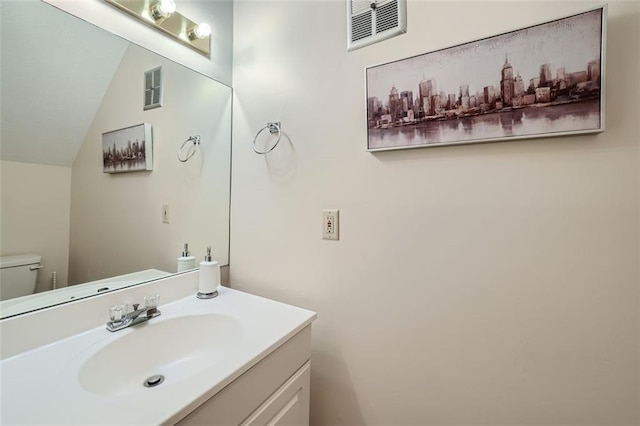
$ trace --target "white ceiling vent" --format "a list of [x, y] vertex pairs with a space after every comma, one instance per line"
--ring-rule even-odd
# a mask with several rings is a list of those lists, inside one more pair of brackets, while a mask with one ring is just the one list
[[406, 14], [406, 0], [346, 0], [347, 6], [347, 32], [348, 39], [347, 46], [350, 51], [381, 41], [406, 32], [407, 23]]

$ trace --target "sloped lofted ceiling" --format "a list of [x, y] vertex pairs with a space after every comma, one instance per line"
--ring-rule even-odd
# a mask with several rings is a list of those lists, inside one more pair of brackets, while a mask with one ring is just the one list
[[1, 101], [0, 156], [2, 160], [65, 166], [71, 166], [83, 142], [86, 133], [128, 45], [126, 41], [41, 1], [0, 1], [0, 65], [0, 95]]

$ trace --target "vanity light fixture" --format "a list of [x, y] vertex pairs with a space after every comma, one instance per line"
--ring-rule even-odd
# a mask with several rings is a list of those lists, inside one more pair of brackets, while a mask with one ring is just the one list
[[209, 25], [205, 23], [198, 24], [187, 18], [178, 12], [175, 0], [102, 0], [105, 2], [125, 12], [146, 24], [161, 31], [182, 43], [209, 57], [210, 53], [211, 29]]

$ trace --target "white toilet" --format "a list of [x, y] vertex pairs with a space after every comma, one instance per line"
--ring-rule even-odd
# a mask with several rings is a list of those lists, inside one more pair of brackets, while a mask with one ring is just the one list
[[4, 300], [32, 294], [35, 290], [38, 271], [42, 267], [41, 263], [41, 256], [33, 254], [24, 254], [22, 255], [0, 256], [0, 300]]

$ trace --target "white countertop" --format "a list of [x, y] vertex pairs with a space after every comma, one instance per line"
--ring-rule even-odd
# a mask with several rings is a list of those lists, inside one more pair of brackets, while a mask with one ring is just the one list
[[[0, 364], [1, 388], [0, 420], [3, 425], [24, 424], [172, 424], [179, 420], [243, 373], [317, 318], [314, 312], [227, 288], [221, 287], [219, 297], [207, 300], [198, 299], [193, 295], [159, 306], [162, 315], [150, 320], [148, 324], [187, 315], [216, 314], [223, 315], [238, 322], [240, 337], [225, 345], [214, 363], [202, 365], [197, 374], [181, 378], [167, 377], [166, 382], [155, 388], [141, 388], [140, 392], [127, 394], [105, 395], [89, 392], [80, 385], [78, 378], [81, 367], [96, 353], [116, 340], [136, 331], [144, 324], [113, 333], [106, 330], [104, 325], [4, 359]], [[184, 329], [183, 333], [194, 333], [207, 340], [207, 328]], [[129, 357], [144, 357], [153, 363], [154, 354], [143, 351], [132, 352]], [[114, 370], [120, 365], [113, 365]]]

